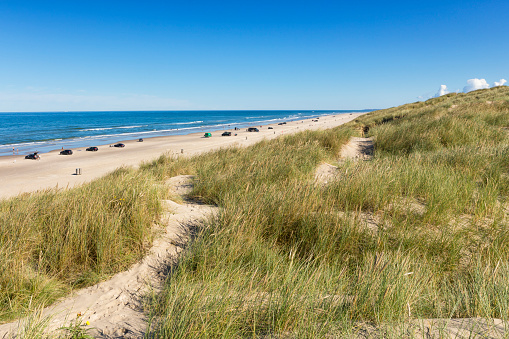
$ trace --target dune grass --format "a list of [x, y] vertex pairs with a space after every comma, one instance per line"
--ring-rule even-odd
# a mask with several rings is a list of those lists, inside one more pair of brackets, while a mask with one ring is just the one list
[[[398, 324], [421, 318], [479, 317], [508, 319], [509, 232], [507, 226], [507, 203], [509, 184], [508, 91], [505, 87], [490, 90], [449, 96], [368, 114], [345, 126], [323, 132], [307, 132], [241, 149], [227, 149], [184, 161], [175, 161], [164, 169], [163, 160], [146, 168], [164, 177], [176, 174], [180, 168], [191, 169], [198, 179], [192, 194], [196, 199], [222, 206], [222, 213], [202, 229], [168, 279], [164, 294], [154, 301], [152, 336], [157, 338], [274, 336], [295, 337], [353, 336], [362, 324], [399, 328]], [[336, 157], [341, 146], [356, 132], [375, 139], [376, 158], [368, 162], [339, 161], [337, 176], [325, 186], [313, 184], [314, 170], [319, 163]]]
[[[165, 179], [180, 174], [193, 174], [196, 178], [191, 198], [220, 206], [222, 211], [198, 231], [169, 275], [163, 292], [152, 299], [149, 338], [223, 337], [313, 337], [355, 336], [366, 327], [375, 329], [388, 338], [408, 334], [406, 325], [416, 319], [470, 317], [499, 318], [509, 322], [509, 234], [508, 230], [509, 164], [509, 88], [501, 87], [464, 94], [451, 94], [438, 98], [367, 114], [346, 125], [326, 131], [306, 131], [243, 148], [227, 148], [190, 158], [163, 157], [136, 170], [121, 169], [107, 177], [75, 189], [26, 195], [0, 202], [0, 263], [8, 269], [0, 273], [0, 312], [3, 320], [21, 313], [28, 303], [47, 304], [73, 287], [85, 286], [126, 267], [142, 255], [151, 239], [150, 225], [157, 217]], [[339, 150], [353, 136], [373, 137], [376, 156], [370, 161], [338, 161]], [[315, 169], [324, 161], [338, 166], [337, 174], [324, 185], [314, 183]]]
[[159, 214], [161, 190], [153, 179], [144, 173], [128, 169], [119, 169], [105, 177], [77, 188], [64, 190], [50, 189], [43, 192], [22, 195], [0, 202], [0, 262], [2, 269], [0, 273], [0, 321], [5, 321], [23, 313], [30, 306], [34, 308], [49, 304], [72, 289], [90, 285], [112, 274], [127, 268], [142, 256], [150, 243], [153, 223]]

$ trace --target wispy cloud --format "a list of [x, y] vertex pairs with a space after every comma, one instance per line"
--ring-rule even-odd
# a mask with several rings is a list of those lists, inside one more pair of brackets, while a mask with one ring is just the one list
[[80, 90], [77, 94], [51, 93], [31, 90], [20, 92], [0, 92], [0, 110], [5, 112], [9, 111], [13, 112], [24, 111], [77, 111], [118, 110], [163, 110], [188, 109], [193, 106], [189, 101], [151, 95], [139, 94], [103, 95], [88, 95]]

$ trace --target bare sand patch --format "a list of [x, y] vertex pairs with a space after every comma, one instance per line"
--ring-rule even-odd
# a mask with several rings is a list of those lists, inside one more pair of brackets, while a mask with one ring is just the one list
[[322, 163], [324, 164], [319, 165], [316, 170], [315, 173], [315, 183], [322, 185], [323, 185], [327, 184], [330, 180], [336, 176], [338, 171], [338, 167], [327, 163]]
[[[372, 138], [366, 138], [352, 137], [347, 144], [342, 147], [340, 154], [340, 160], [345, 160], [349, 159], [356, 160], [368, 160], [372, 159], [374, 152], [374, 146]], [[326, 184], [333, 178], [337, 175], [338, 171], [338, 167], [327, 163], [323, 163], [316, 168], [315, 175], [315, 182], [322, 185]]]
[[374, 144], [372, 138], [365, 138], [353, 137], [342, 149], [340, 155], [342, 160], [343, 159], [370, 160], [373, 156], [374, 152]]
[[471, 318], [458, 318], [456, 319], [417, 319], [405, 324], [397, 325], [379, 326], [375, 326], [368, 324], [359, 324], [356, 334], [352, 337], [360, 339], [391, 338], [429, 338], [460, 339], [475, 338], [492, 339], [507, 338], [507, 323], [499, 319]]

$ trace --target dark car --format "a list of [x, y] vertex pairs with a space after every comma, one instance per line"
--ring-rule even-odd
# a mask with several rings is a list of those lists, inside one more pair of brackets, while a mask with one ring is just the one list
[[125, 144], [122, 143], [118, 143], [113, 146], [115, 147], [122, 147], [120, 148], [125, 147]]
[[62, 150], [60, 153], [60, 155], [72, 155], [73, 153], [73, 151], [68, 149], [66, 150]]
[[95, 151], [93, 152], [98, 151], [98, 147], [95, 147], [93, 146], [88, 148], [87, 147], [86, 151]]
[[259, 129], [257, 128], [251, 127], [246, 131], [251, 132], [259, 132]]
[[138, 141], [139, 142], [143, 142], [144, 141], [143, 138], [139, 138]]
[[231, 136], [231, 132], [226, 131], [222, 133], [222, 136]]
[[29, 159], [36, 160], [40, 159], [40, 155], [39, 157], [38, 152], [34, 152], [34, 153], [29, 154], [25, 156], [25, 159]]
[[268, 127], [268, 129], [273, 129], [273, 127]]

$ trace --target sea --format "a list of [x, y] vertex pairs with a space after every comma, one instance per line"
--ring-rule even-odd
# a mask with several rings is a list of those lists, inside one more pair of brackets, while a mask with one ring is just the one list
[[28, 112], [0, 113], [0, 156], [13, 155], [13, 148], [15, 154], [25, 155], [37, 151], [43, 153], [58, 149], [85, 147], [110, 144], [122, 141], [161, 136], [178, 135], [227, 129], [253, 127], [267, 124], [314, 118], [326, 115], [343, 114], [372, 111], [370, 110], [288, 110], [237, 111], [230, 110], [226, 111], [155, 111], [59, 112]]

